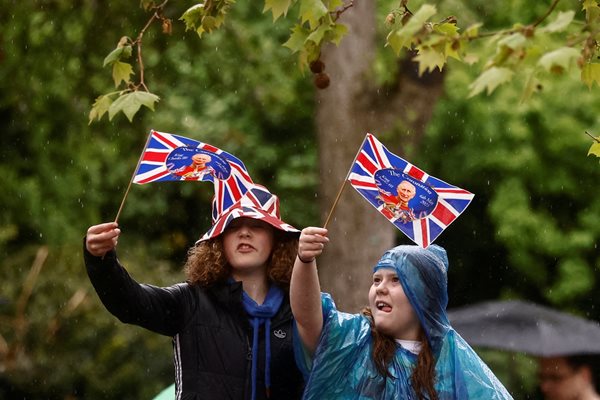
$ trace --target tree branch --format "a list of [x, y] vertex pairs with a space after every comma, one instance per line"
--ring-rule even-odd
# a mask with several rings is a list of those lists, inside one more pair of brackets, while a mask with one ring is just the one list
[[153, 14], [142, 29], [133, 44], [137, 47], [137, 59], [139, 67], [140, 73], [140, 83], [136, 87], [142, 86], [145, 91], [149, 92], [144, 79], [144, 67], [142, 53], [142, 45], [143, 37], [145, 33], [152, 23], [156, 20], [163, 20], [162, 12], [169, 0], [165, 0], [159, 5], [154, 7], [154, 11]]

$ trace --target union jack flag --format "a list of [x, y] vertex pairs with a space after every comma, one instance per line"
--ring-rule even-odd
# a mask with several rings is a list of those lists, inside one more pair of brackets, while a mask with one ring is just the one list
[[217, 208], [212, 210], [219, 215], [241, 199], [253, 182], [246, 168], [241, 160], [230, 154], [214, 146], [181, 136], [156, 131], [152, 130], [145, 149], [141, 156], [133, 181], [137, 184], [165, 181], [209, 181], [214, 183], [216, 204]]
[[[475, 195], [432, 176], [391, 152], [371, 134], [368, 132], [348, 176], [350, 183], [360, 194], [409, 238], [423, 248], [427, 247], [466, 209]], [[406, 186], [409, 193], [408, 197], [412, 196], [410, 202], [403, 202], [401, 185]], [[394, 196], [397, 190], [399, 196]]]

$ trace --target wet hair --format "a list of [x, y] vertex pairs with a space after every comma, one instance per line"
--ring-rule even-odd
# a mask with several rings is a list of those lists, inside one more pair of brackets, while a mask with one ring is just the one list
[[[419, 331], [419, 340], [422, 346], [417, 358], [417, 363], [411, 375], [411, 383], [418, 400], [439, 400], [438, 396], [434, 386], [435, 382], [435, 361], [432, 350], [422, 327]], [[378, 331], [375, 326], [371, 309], [367, 307], [362, 310], [362, 314], [366, 316], [371, 326], [372, 340], [372, 357], [377, 371], [385, 378], [392, 378], [388, 370], [389, 365], [394, 357], [398, 345], [393, 337]]]
[[[222, 234], [214, 238], [201, 242], [189, 249], [184, 271], [189, 284], [205, 287], [209, 287], [217, 283], [224, 282], [232, 275], [232, 268], [226, 259], [223, 244]], [[298, 238], [296, 234], [286, 232], [273, 228], [274, 239], [272, 252], [267, 262], [267, 275], [268, 279], [283, 288], [288, 289], [293, 265], [297, 252]]]

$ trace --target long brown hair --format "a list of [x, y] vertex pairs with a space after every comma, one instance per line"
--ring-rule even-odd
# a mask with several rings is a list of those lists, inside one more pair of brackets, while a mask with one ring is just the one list
[[[214, 238], [201, 242], [188, 250], [188, 256], [184, 268], [187, 280], [190, 284], [207, 287], [219, 282], [223, 282], [231, 276], [232, 270], [224, 254], [222, 234]], [[289, 288], [293, 264], [297, 253], [298, 238], [297, 234], [284, 232], [273, 228], [274, 236], [273, 248], [267, 264], [267, 276], [270, 281], [276, 283], [281, 287], [285, 289]]]
[[[430, 346], [422, 327], [419, 331], [419, 340], [422, 346], [417, 359], [417, 363], [411, 375], [411, 382], [414, 390], [419, 400], [425, 400], [424, 394], [427, 394], [430, 400], [438, 400], [438, 396], [435, 390], [435, 360]], [[373, 341], [372, 354], [374, 363], [376, 368], [381, 375], [386, 378], [391, 378], [388, 368], [396, 352], [397, 344], [394, 338], [378, 331], [375, 326], [371, 309], [367, 307], [362, 310], [362, 312], [370, 322]]]

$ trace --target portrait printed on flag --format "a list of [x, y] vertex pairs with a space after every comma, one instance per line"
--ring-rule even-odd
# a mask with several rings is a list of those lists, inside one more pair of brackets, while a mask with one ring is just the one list
[[243, 162], [235, 156], [212, 145], [178, 135], [151, 130], [147, 144], [140, 158], [138, 167], [133, 179], [133, 184], [146, 184], [152, 182], [177, 181], [205, 181], [212, 182], [218, 204], [215, 210], [220, 213], [229, 208], [241, 198], [253, 184], [252, 180]]
[[168, 156], [166, 160], [167, 169], [181, 180], [204, 180], [204, 175], [209, 175], [221, 180], [227, 179], [231, 173], [231, 168], [228, 162], [217, 154], [195, 147], [187, 146], [185, 147], [179, 147], [173, 150]]
[[392, 168], [385, 168], [377, 171], [374, 175], [374, 180], [379, 193], [376, 197], [387, 210], [393, 214], [393, 217], [402, 223], [408, 223], [418, 219], [425, 218], [435, 209], [438, 199], [437, 193], [427, 184], [415, 179], [399, 170]]
[[372, 134], [367, 134], [352, 166], [347, 178], [355, 190], [410, 239], [421, 247], [426, 248], [464, 211], [474, 197], [470, 192], [434, 177], [390, 151]]

